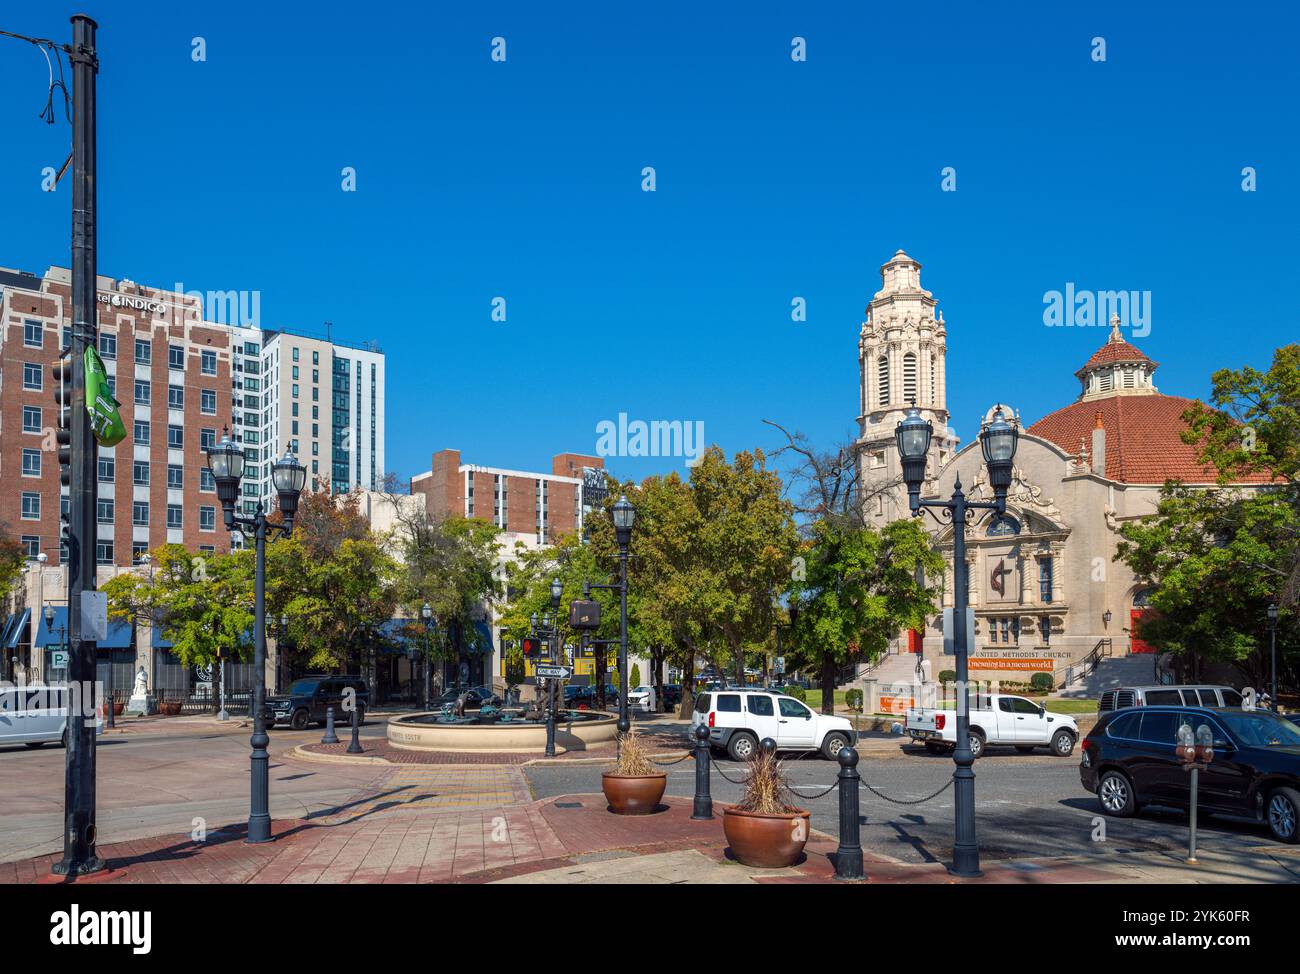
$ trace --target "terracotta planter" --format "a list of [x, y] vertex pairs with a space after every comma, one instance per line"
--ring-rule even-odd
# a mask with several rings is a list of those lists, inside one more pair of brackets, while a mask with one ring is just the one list
[[666, 789], [666, 773], [655, 773], [644, 776], [619, 775], [607, 772], [602, 774], [602, 790], [613, 813], [628, 815], [644, 815], [654, 813]]
[[159, 712], [164, 716], [179, 716], [181, 709], [181, 701], [163, 701], [159, 706]]
[[125, 706], [125, 701], [115, 701], [113, 704], [113, 713], [115, 717], [123, 714]]
[[762, 868], [781, 868], [793, 865], [802, 853], [809, 834], [811, 812], [803, 811], [785, 814], [763, 814], [726, 808], [723, 817], [724, 832], [732, 853], [738, 861], [745, 865]]

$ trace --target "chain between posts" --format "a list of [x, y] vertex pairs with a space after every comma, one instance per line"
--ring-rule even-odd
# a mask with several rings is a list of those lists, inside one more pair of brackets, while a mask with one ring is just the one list
[[658, 761], [653, 758], [649, 759], [652, 764], [663, 767], [668, 767], [680, 763], [686, 759], [694, 757], [694, 753], [692, 749], [677, 758], [669, 761]]
[[[862, 778], [861, 783], [866, 789], [879, 798], [892, 804], [903, 806], [919, 805], [937, 798], [953, 785], [953, 781], [950, 777], [941, 787], [931, 794], [917, 799], [896, 799], [885, 794]], [[812, 786], [806, 785], [787, 786], [786, 790], [796, 797], [807, 800], [817, 800], [829, 794], [839, 786], [838, 779], [832, 784], [816, 794], [807, 795], [795, 790]], [[732, 778], [723, 771], [717, 763], [713, 762], [710, 767], [727, 781], [736, 785], [744, 785], [745, 778]], [[815, 752], [807, 751], [797, 756], [801, 757]]]
[[879, 798], [893, 804], [905, 806], [918, 805], [936, 798], [953, 785], [953, 781], [950, 777], [943, 786], [930, 795], [922, 798], [905, 800], [891, 798], [872, 786], [863, 777], [862, 785]]

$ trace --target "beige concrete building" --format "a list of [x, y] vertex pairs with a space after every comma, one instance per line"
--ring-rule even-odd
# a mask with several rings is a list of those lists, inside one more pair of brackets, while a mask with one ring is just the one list
[[[1149, 588], [1115, 557], [1121, 525], [1154, 512], [1162, 485], [1169, 479], [1210, 486], [1216, 473], [1198, 461], [1196, 447], [1181, 442], [1182, 416], [1194, 400], [1158, 392], [1153, 377], [1158, 364], [1123, 337], [1116, 317], [1107, 338], [1075, 375], [1079, 390], [1075, 401], [1025, 427], [1012, 403], [991, 404], [985, 422], [999, 406], [1021, 429], [1005, 516], [987, 514], [967, 527], [968, 596], [977, 624], [970, 656], [971, 679], [1028, 681], [1033, 672], [1053, 673], [1057, 686], [1079, 681], [1093, 656], [1130, 661], [1110, 671], [1147, 683], [1157, 678], [1155, 655], [1139, 636]], [[878, 523], [909, 514], [892, 432], [914, 390], [921, 413], [934, 424], [936, 447], [921, 496], [948, 499], [958, 480], [971, 500], [993, 499], [977, 437], [959, 451], [946, 425], [943, 317], [932, 318], [933, 298], [919, 287], [919, 265], [900, 251], [881, 271], [886, 285], [874, 298], [859, 343], [863, 405], [861, 446], [868, 518]], [[923, 634], [902, 634], [893, 653], [922, 655], [932, 678], [954, 664], [943, 652], [942, 614], [936, 613]], [[922, 515], [948, 565], [943, 586], [943, 606], [953, 605], [953, 526], [937, 524], [928, 514]], [[885, 659], [892, 679], [913, 669]], [[886, 479], [883, 498], [871, 497], [870, 483]]]

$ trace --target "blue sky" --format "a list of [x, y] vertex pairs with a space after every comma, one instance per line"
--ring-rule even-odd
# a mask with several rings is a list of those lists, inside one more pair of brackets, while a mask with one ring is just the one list
[[[1162, 392], [1204, 396], [1214, 368], [1267, 363], [1274, 346], [1300, 337], [1294, 318], [1297, 206], [1295, 10], [1288, 6], [984, 3], [353, 4], [220, 3], [207, 8], [136, 0], [84, 6], [100, 23], [100, 273], [156, 285], [261, 290], [262, 324], [375, 341], [388, 353], [387, 466], [406, 476], [427, 468], [432, 451], [457, 446], [470, 463], [547, 469], [552, 453], [595, 449], [597, 422], [618, 418], [703, 421], [706, 438], [729, 451], [780, 443], [761, 419], [776, 419], [827, 445], [856, 431], [858, 330], [883, 263], [901, 246], [918, 259], [949, 324], [949, 409], [964, 441], [991, 401], [1008, 400], [1030, 422], [1078, 395], [1073, 373], [1106, 336], [1104, 328], [1045, 328], [1044, 293], [1065, 287], [1151, 291], [1151, 333], [1136, 343], [1161, 364], [1155, 380]], [[69, 187], [42, 193], [39, 170], [66, 157], [68, 126], [41, 124], [47, 69], [37, 50], [1, 37], [0, 265], [35, 271], [68, 262]], [[73, 6], [0, 4], [0, 28], [64, 39]], [[610, 466], [623, 477], [683, 468], [679, 460], [618, 458]], [[341, 192], [342, 167], [356, 168], [357, 192]], [[642, 167], [656, 167], [657, 192], [642, 192]], [[790, 60], [792, 37], [806, 38], [807, 61]], [[793, 297], [807, 299], [808, 321], [791, 321]], [[1258, 191], [1241, 191], [1244, 166], [1257, 169]], [[957, 192], [941, 192], [943, 167], [956, 169]], [[489, 58], [494, 36], [506, 38], [506, 62]], [[1106, 38], [1106, 62], [1090, 58], [1094, 36]], [[191, 60], [193, 37], [205, 38], [207, 61]], [[496, 296], [506, 298], [507, 321], [490, 319]]]

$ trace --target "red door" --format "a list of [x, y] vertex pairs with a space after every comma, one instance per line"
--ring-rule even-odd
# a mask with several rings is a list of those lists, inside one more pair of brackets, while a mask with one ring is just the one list
[[915, 630], [909, 629], [907, 632], [908, 648], [908, 652], [918, 654], [922, 653], [922, 634]]
[[1148, 610], [1135, 608], [1131, 610], [1130, 631], [1131, 642], [1130, 651], [1135, 654], [1144, 653], [1154, 653], [1155, 649], [1140, 639], [1138, 635], [1141, 618]]

